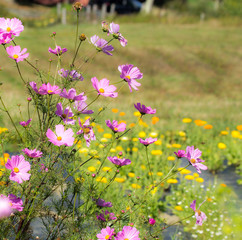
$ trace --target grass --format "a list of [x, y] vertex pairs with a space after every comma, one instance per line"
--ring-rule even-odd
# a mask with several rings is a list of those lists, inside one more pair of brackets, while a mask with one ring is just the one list
[[[113, 82], [118, 82], [120, 73], [117, 69], [119, 64], [131, 63], [139, 67], [144, 74], [140, 91], [130, 94], [126, 85], [120, 93], [120, 97], [111, 103], [110, 107], [119, 105], [121, 110], [125, 110], [135, 102], [139, 101], [157, 108], [160, 119], [161, 128], [172, 129], [179, 123], [181, 118], [188, 117], [203, 119], [212, 124], [231, 127], [242, 123], [241, 110], [242, 104], [241, 89], [242, 91], [241, 76], [242, 71], [241, 66], [242, 50], [241, 46], [242, 34], [239, 27], [215, 26], [211, 24], [169, 25], [154, 23], [130, 23], [121, 25], [121, 31], [128, 40], [128, 46], [124, 48], [120, 46], [118, 42], [114, 43], [115, 50], [113, 58], [100, 53], [96, 56], [95, 61], [90, 61], [80, 70], [84, 72], [85, 81], [79, 84], [80, 90], [91, 89], [90, 78], [95, 76], [99, 79], [106, 77]], [[58, 25], [39, 29], [27, 28], [16, 41], [22, 48], [27, 47], [30, 54], [29, 60], [34, 64], [37, 60], [37, 65], [47, 72], [49, 64], [48, 58], [54, 59], [51, 72], [55, 72], [56, 57], [48, 54], [48, 47], [54, 47], [54, 43], [49, 36], [53, 31], [57, 32], [56, 40], [58, 45], [69, 49], [61, 66], [68, 67], [73, 55], [75, 27], [70, 25], [64, 26]], [[26, 95], [16, 69], [14, 62], [10, 60], [2, 47], [0, 51], [1, 56], [0, 63], [1, 68], [0, 77], [3, 84], [0, 89], [0, 93], [9, 108], [16, 112], [12, 114], [18, 116], [16, 104], [20, 103], [26, 105]], [[81, 23], [80, 28], [80, 33], [84, 33], [89, 37], [95, 34], [105, 37], [100, 30], [100, 25]], [[83, 62], [83, 56], [95, 53], [95, 49], [86, 41], [81, 48], [77, 61], [80, 66]], [[26, 79], [33, 81], [37, 80], [36, 76], [26, 63], [21, 62], [20, 67]], [[9, 127], [9, 120], [3, 116], [1, 125]]]

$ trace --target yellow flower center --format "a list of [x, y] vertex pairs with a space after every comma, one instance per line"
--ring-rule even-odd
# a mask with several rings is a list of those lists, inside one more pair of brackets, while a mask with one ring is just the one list
[[12, 208], [13, 204], [10, 202], [9, 203], [9, 204]]
[[62, 139], [61, 135], [60, 137], [59, 135], [57, 138], [58, 141], [61, 141]]
[[114, 128], [114, 132], [115, 130], [117, 133], [118, 129], [119, 128]]
[[132, 78], [128, 75], [125, 77], [130, 80]]
[[16, 173], [20, 172], [19, 171], [19, 169], [17, 168], [15, 168], [12, 170]]
[[130, 240], [127, 238], [123, 239], [126, 240]]
[[17, 59], [19, 56], [16, 54], [14, 54], [13, 57], [15, 59]]
[[196, 211], [200, 217], [201, 214], [201, 211], [200, 210], [196, 210]]
[[84, 128], [83, 130], [84, 134], [89, 134], [90, 133], [90, 129], [88, 128]]
[[50, 94], [54, 92], [52, 90], [48, 90], [49, 95]]
[[106, 234], [105, 239], [109, 239], [110, 237], [111, 236], [107, 235]]
[[103, 88], [100, 88], [99, 91], [100, 93], [104, 93], [105, 92]]
[[68, 116], [66, 114], [62, 114], [62, 117], [65, 118]]
[[190, 161], [192, 164], [196, 163], [196, 160], [195, 159], [191, 159]]
[[6, 32], [10, 32], [11, 30], [11, 28], [9, 26], [6, 30], [8, 31]]

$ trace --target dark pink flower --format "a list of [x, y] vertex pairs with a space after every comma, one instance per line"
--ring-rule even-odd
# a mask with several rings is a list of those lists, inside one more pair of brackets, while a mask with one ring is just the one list
[[96, 202], [97, 206], [102, 207], [112, 207], [112, 203], [110, 202], [104, 202], [106, 201], [100, 198], [98, 198], [98, 200]]
[[38, 87], [37, 89], [37, 84], [33, 81], [31, 82], [29, 82], [29, 84], [32, 88], [37, 94], [40, 94]]
[[207, 166], [204, 165], [200, 162], [204, 162], [204, 160], [200, 159], [200, 157], [202, 153], [198, 148], [194, 150], [194, 146], [187, 146], [186, 151], [186, 157], [190, 163], [191, 165], [195, 167], [198, 173], [201, 173], [200, 169], [203, 170], [207, 170]]
[[63, 145], [68, 146], [72, 146], [74, 143], [74, 136], [73, 138], [74, 133], [72, 129], [70, 129], [70, 128], [65, 131], [65, 130], [64, 126], [60, 124], [61, 125], [56, 125], [56, 134], [50, 129], [47, 130], [46, 135], [50, 142], [52, 142], [54, 145], [59, 146]]
[[122, 122], [123, 123], [118, 124], [118, 121], [114, 120], [113, 121], [112, 123], [110, 120], [107, 120], [105, 121], [107, 126], [115, 133], [120, 132], [122, 132], [126, 130], [126, 124]]
[[68, 93], [66, 90], [67, 89], [63, 89], [62, 93], [59, 94], [61, 98], [62, 97], [68, 99], [72, 101], [84, 101], [88, 98], [85, 96], [84, 97], [84, 92], [78, 95], [76, 94], [76, 90], [73, 88], [69, 89]]
[[178, 158], [182, 158], [186, 157], [186, 154], [184, 150], [179, 150], [176, 152], [174, 152], [177, 157]]
[[146, 146], [147, 146], [157, 141], [157, 138], [153, 138], [149, 137], [150, 138], [147, 138], [144, 140], [140, 138], [139, 139], [140, 143], [141, 143]]
[[144, 76], [143, 75], [137, 67], [133, 67], [133, 65], [129, 64], [125, 64], [127, 65], [120, 65], [118, 68], [118, 69], [121, 73], [120, 78], [124, 79], [128, 84], [129, 86], [130, 92], [132, 92], [132, 88], [137, 91], [139, 89], [136, 87], [141, 85], [140, 83], [136, 81], [136, 79], [140, 79]]
[[115, 156], [113, 157], [107, 157], [109, 161], [110, 161], [114, 164], [118, 166], [122, 166], [131, 164], [131, 160], [129, 159], [124, 158], [122, 159]]
[[196, 219], [196, 224], [201, 225], [203, 224], [203, 220], [204, 222], [207, 218], [204, 212], [201, 212], [199, 209], [201, 206], [205, 201], [202, 202], [196, 210], [196, 200], [195, 200], [191, 203], [190, 208], [192, 208], [194, 210]]
[[114, 236], [114, 230], [116, 229], [112, 228], [112, 229], [108, 226], [105, 228], [101, 229], [101, 233], [99, 233], [95, 236], [99, 239], [97, 240], [107, 240], [112, 239], [113, 234]]
[[140, 240], [139, 235], [139, 231], [134, 227], [128, 226], [124, 226], [122, 230], [123, 231], [118, 232], [116, 238], [115, 236], [115, 240]]
[[7, 44], [11, 42], [12, 41], [11, 34], [8, 34], [0, 33], [0, 44]]
[[112, 56], [112, 54], [110, 52], [114, 50], [113, 46], [112, 45], [108, 45], [108, 42], [105, 40], [100, 38], [96, 35], [95, 35], [90, 38], [91, 42], [95, 47], [96, 45], [96, 49], [99, 51], [101, 51], [106, 54]]
[[10, 58], [14, 59], [17, 63], [18, 62], [22, 61], [29, 56], [29, 53], [26, 53], [27, 49], [28, 48], [24, 48], [21, 52], [21, 50], [20, 46], [10, 46], [6, 48], [6, 50]]
[[67, 52], [67, 49], [65, 48], [61, 48], [60, 46], [56, 46], [56, 48], [55, 49], [51, 49], [50, 46], [48, 52], [49, 50], [49, 52], [54, 54], [58, 56], [62, 55], [63, 53]]
[[140, 104], [142, 103], [138, 103], [135, 105], [134, 103], [134, 107], [142, 114], [140, 115], [150, 114], [154, 114], [156, 113], [156, 109], [152, 109], [151, 107], [145, 107], [147, 106]]
[[47, 95], [47, 94], [51, 95], [55, 94], [59, 94], [61, 93], [61, 89], [58, 87], [60, 86], [54, 85], [53, 86], [49, 83], [45, 84], [41, 84], [43, 85], [39, 88], [38, 93], [42, 95]]
[[106, 210], [104, 213], [104, 210], [101, 214], [97, 215], [97, 219], [105, 222], [108, 221], [112, 220], [116, 220], [118, 218], [116, 218], [114, 213], [110, 213], [110, 212]]
[[154, 225], [156, 221], [155, 219], [151, 218], [149, 218], [149, 223], [150, 225]]
[[74, 105], [74, 109], [80, 113], [85, 114], [93, 114], [94, 112], [93, 110], [89, 110], [87, 109], [87, 105], [85, 101], [75, 101]]
[[75, 115], [72, 112], [71, 108], [69, 107], [68, 107], [63, 110], [62, 104], [60, 103], [58, 103], [56, 107], [57, 107], [57, 111], [54, 113], [58, 116], [61, 117], [65, 124], [73, 124], [71, 125], [75, 124], [75, 120], [72, 117]]
[[35, 149], [31, 150], [27, 148], [23, 149], [22, 150], [28, 157], [33, 158], [41, 158], [43, 153]]
[[0, 34], [10, 34], [10, 36], [11, 38], [11, 35], [18, 36], [19, 36], [22, 31], [24, 30], [24, 26], [23, 26], [21, 21], [19, 19], [15, 18], [11, 19], [7, 18], [8, 19], [2, 18], [0, 18]]
[[19, 122], [19, 124], [26, 128], [30, 123], [32, 120], [33, 119], [29, 119], [27, 122], [23, 121]]
[[10, 204], [12, 209], [19, 211], [23, 211], [23, 206], [22, 208], [23, 203], [22, 199], [15, 196], [16, 195], [11, 194], [7, 196], [9, 197], [8, 198], [11, 204]]
[[97, 91], [99, 95], [101, 95], [105, 97], [109, 97], [116, 98], [118, 95], [118, 93], [113, 91], [117, 90], [115, 89], [117, 88], [113, 85], [109, 85], [109, 80], [105, 78], [100, 80], [100, 83], [96, 77], [95, 77], [91, 79], [93, 86]]
[[30, 174], [26, 172], [30, 171], [30, 164], [27, 160], [26, 162], [24, 156], [21, 155], [11, 156], [11, 161], [9, 158], [5, 166], [8, 169], [12, 170], [9, 179], [16, 182], [21, 183], [24, 181], [30, 180], [29, 179], [31, 174]]

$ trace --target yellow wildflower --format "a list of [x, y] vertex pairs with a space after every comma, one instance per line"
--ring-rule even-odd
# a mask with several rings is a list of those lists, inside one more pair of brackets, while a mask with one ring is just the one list
[[194, 180], [196, 178], [192, 175], [187, 175], [186, 174], [185, 179], [190, 180]]
[[138, 150], [138, 148], [137, 147], [133, 147], [132, 150], [133, 152], [137, 152]]
[[235, 138], [239, 138], [240, 134], [240, 132], [235, 130], [234, 129], [231, 133], [232, 137]]
[[131, 128], [132, 128], [137, 124], [133, 123], [130, 123], [129, 126]]
[[220, 142], [219, 144], [218, 142], [218, 148], [221, 149], [226, 149], [226, 145], [225, 144]]
[[157, 172], [158, 177], [159, 176], [162, 176], [164, 174], [161, 172]]
[[96, 180], [98, 182], [107, 183], [107, 178], [103, 177], [97, 177]]
[[139, 139], [137, 138], [132, 138], [132, 141], [135, 142], [139, 141]]
[[227, 187], [227, 185], [223, 183], [219, 185], [223, 186], [221, 187]]
[[145, 170], [146, 168], [146, 166], [142, 164], [141, 166], [140, 166], [142, 170]]
[[162, 141], [159, 139], [155, 142], [153, 143], [156, 145], [162, 145]]
[[152, 149], [151, 154], [157, 156], [162, 155], [162, 151], [160, 150], [153, 150]]
[[209, 124], [207, 125], [206, 126], [205, 124], [204, 129], [207, 129], [208, 130], [213, 128], [213, 126]]
[[193, 175], [195, 178], [199, 177], [199, 174], [197, 173], [193, 173]]
[[104, 129], [100, 127], [99, 129], [98, 127], [98, 132], [101, 132], [99, 133], [104, 132]]
[[135, 177], [135, 173], [131, 172], [129, 172], [128, 175], [130, 177]]
[[180, 206], [175, 206], [175, 210], [179, 211], [183, 211], [183, 208]]
[[95, 170], [97, 169], [93, 166], [89, 166], [91, 167], [88, 167], [88, 171], [93, 172], [97, 171]]
[[194, 123], [198, 126], [203, 126], [208, 122], [201, 120], [194, 120]]
[[119, 183], [124, 183], [125, 181], [125, 179], [123, 178], [115, 178], [114, 180]]
[[116, 150], [118, 151], [122, 151], [123, 150], [122, 146], [116, 146]]
[[159, 135], [158, 134], [157, 132], [151, 132], [149, 135], [150, 137], [155, 138]]
[[125, 116], [126, 115], [125, 112], [120, 112], [119, 116], [120, 115], [121, 116]]
[[178, 180], [176, 179], [169, 179], [168, 178], [167, 183], [175, 184], [178, 183]]
[[183, 120], [183, 123], [188, 123], [192, 122], [192, 119], [190, 118], [183, 118], [182, 122]]
[[228, 135], [228, 131], [222, 131], [221, 130], [220, 135]]
[[101, 138], [100, 141], [104, 143], [108, 142], [108, 139], [106, 138]]
[[87, 148], [83, 148], [78, 151], [81, 153], [88, 153], [89, 151], [89, 149]]
[[183, 131], [179, 131], [179, 136], [184, 137], [186, 136], [186, 133]]
[[140, 189], [142, 187], [138, 184], [133, 183], [132, 185], [131, 183], [131, 187], [135, 189]]
[[139, 132], [139, 137], [141, 138], [145, 138], [146, 137], [146, 133], [144, 131], [140, 131], [142, 132]]
[[238, 131], [242, 131], [242, 125], [239, 125], [236, 127]]
[[109, 138], [108, 139], [112, 138], [112, 134], [108, 133], [107, 133], [103, 134], [104, 139], [105, 138]]
[[180, 172], [180, 174], [185, 174], [183, 175], [191, 173], [191, 171], [185, 168], [186, 169], [182, 169]]
[[171, 147], [176, 148], [181, 148], [181, 144], [177, 144], [175, 143], [171, 145], [173, 146]]
[[204, 179], [200, 177], [199, 177], [195, 179], [197, 182], [202, 183], [204, 182]]
[[152, 123], [153, 125], [157, 123], [159, 120], [159, 118], [157, 117], [152, 117]]
[[135, 113], [134, 111], [134, 116], [139, 117], [141, 116], [140, 112], [136, 111]]
[[119, 110], [115, 108], [113, 108], [112, 111], [114, 113], [118, 113]]
[[169, 161], [174, 161], [176, 158], [173, 156], [168, 156], [167, 159]]

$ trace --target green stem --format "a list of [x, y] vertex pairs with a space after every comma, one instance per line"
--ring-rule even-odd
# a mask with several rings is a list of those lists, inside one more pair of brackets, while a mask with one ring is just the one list
[[79, 49], [81, 45], [82, 41], [80, 41], [80, 42], [75, 53], [71, 66], [72, 67], [74, 67], [74, 63], [78, 53]]
[[[146, 156], [148, 164], [150, 174], [151, 174], [152, 185], [154, 184], [153, 173], [152, 173], [150, 164], [148, 154], [148, 146], [144, 146], [146, 147]], [[152, 187], [153, 187], [154, 186], [152, 186]]]
[[18, 71], [19, 74], [21, 79], [24, 83], [25, 84], [27, 83], [25, 82], [21, 73], [17, 62], [16, 63], [16, 64]]

